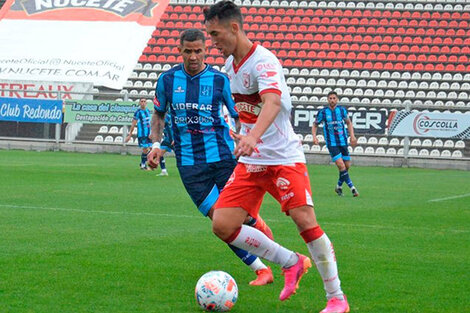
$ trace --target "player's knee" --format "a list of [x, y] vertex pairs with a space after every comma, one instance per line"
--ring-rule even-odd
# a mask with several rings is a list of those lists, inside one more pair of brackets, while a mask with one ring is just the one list
[[289, 211], [289, 213], [291, 217], [296, 224], [299, 231], [301, 232], [314, 227], [318, 226], [318, 225], [313, 207], [309, 206], [304, 206], [302, 207], [296, 208]]
[[212, 230], [215, 235], [221, 239], [225, 241], [229, 238], [236, 229], [236, 226], [235, 228], [229, 223], [226, 222], [222, 219], [215, 217], [212, 221]]

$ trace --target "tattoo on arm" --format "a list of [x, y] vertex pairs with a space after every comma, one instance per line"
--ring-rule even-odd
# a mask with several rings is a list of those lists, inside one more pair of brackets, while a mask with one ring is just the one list
[[152, 142], [161, 142], [163, 133], [163, 131], [165, 124], [165, 113], [161, 113], [156, 111], [155, 112], [152, 117], [151, 124], [151, 133], [150, 137], [152, 140]]

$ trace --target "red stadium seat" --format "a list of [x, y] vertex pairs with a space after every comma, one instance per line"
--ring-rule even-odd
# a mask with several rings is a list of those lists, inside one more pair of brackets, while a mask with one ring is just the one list
[[[453, 55], [451, 55], [447, 58], [447, 62], [455, 63], [459, 61], [458, 60], [457, 56]], [[465, 56], [462, 57], [466, 58]]]
[[282, 61], [283, 66], [288, 67], [292, 67], [293, 65], [293, 63], [291, 59], [286, 59]]
[[404, 69], [404, 67], [403, 63], [398, 63], [394, 64], [394, 70], [396, 70], [400, 71]]
[[311, 68], [313, 66], [313, 62], [310, 60], [305, 60], [303, 64], [304, 67]]
[[434, 71], [435, 69], [434, 64], [430, 63], [429, 63], [425, 65], [424, 68], [425, 71]]
[[[138, 61], [138, 62], [143, 63], [148, 61], [147, 56], [142, 54], [139, 58]], [[152, 54], [151, 56], [153, 56]]]

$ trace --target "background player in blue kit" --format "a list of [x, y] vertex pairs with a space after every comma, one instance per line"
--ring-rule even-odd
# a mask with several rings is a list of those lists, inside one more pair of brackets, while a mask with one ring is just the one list
[[349, 176], [348, 170], [351, 165], [351, 160], [348, 149], [348, 132], [349, 134], [351, 146], [356, 146], [357, 142], [351, 120], [349, 119], [347, 110], [344, 106], [337, 105], [338, 101], [338, 96], [336, 92], [330, 91], [327, 96], [329, 105], [318, 112], [316, 119], [312, 127], [313, 141], [314, 144], [318, 144], [318, 139], [316, 136], [317, 128], [319, 124], [323, 123], [323, 131], [326, 144], [332, 159], [338, 167], [339, 173], [339, 177], [335, 192], [340, 196], [342, 196], [342, 185], [344, 181], [351, 190], [354, 197], [360, 196], [358, 192]]
[[[165, 125], [163, 133], [163, 137], [161, 143], [161, 149], [166, 151], [167, 152], [172, 152], [173, 148], [173, 137], [171, 129], [171, 118], [169, 114], [165, 116]], [[161, 172], [156, 176], [168, 176], [168, 172], [166, 168], [166, 164], [164, 156], [162, 155], [159, 161], [159, 164], [161, 168]]]
[[[189, 29], [182, 32], [180, 39], [179, 50], [183, 58], [183, 64], [178, 65], [160, 75], [157, 84], [154, 103], [155, 111], [152, 118], [152, 132], [153, 148], [149, 155], [149, 166], [154, 167], [158, 166], [160, 158], [166, 151], [162, 149], [161, 138], [162, 130], [165, 124], [165, 113], [171, 117], [171, 125], [177, 166], [183, 183], [192, 200], [203, 215], [212, 218], [213, 206], [218, 198], [220, 192], [231, 175], [237, 163], [233, 154], [234, 142], [230, 135], [230, 129], [224, 118], [223, 109], [224, 105], [232, 117], [238, 119], [231, 93], [228, 77], [203, 62], [206, 50], [204, 34], [198, 29]], [[253, 285], [265, 285], [273, 282], [273, 276], [270, 268], [263, 264], [260, 259], [244, 250], [229, 245], [238, 257], [256, 273], [257, 279], [249, 283]], [[260, 230], [272, 238], [272, 232], [260, 217], [256, 216], [247, 218], [246, 223]]]
[[143, 171], [147, 169], [147, 154], [149, 153], [152, 143], [149, 137], [150, 133], [150, 120], [151, 116], [150, 112], [146, 107], [147, 103], [147, 99], [140, 99], [139, 102], [140, 108], [135, 111], [129, 133], [124, 141], [127, 142], [131, 139], [133, 130], [137, 125], [137, 134], [138, 144], [142, 149], [140, 167]]

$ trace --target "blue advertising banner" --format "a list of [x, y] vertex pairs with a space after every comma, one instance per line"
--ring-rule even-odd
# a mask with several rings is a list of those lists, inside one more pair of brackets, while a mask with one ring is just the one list
[[63, 100], [44, 100], [28, 99], [8, 98], [0, 97], [0, 120], [7, 121], [25, 122], [48, 123], [62, 123], [62, 108]]

